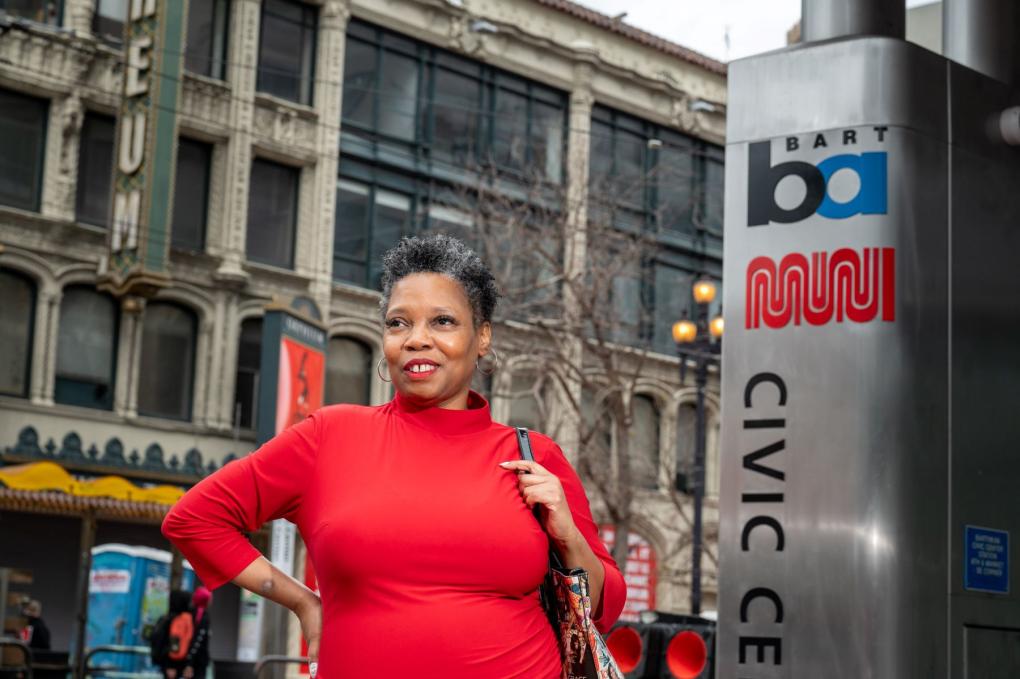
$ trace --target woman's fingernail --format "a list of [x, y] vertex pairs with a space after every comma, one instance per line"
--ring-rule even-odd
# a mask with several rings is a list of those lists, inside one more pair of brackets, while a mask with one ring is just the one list
[[502, 462], [498, 464], [500, 465], [498, 466], [504, 467], [504, 468], [510, 465], [510, 462]]

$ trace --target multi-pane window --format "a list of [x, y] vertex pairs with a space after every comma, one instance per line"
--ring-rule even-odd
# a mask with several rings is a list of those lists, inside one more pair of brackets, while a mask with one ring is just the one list
[[592, 111], [591, 154], [589, 173], [591, 200], [599, 209], [612, 212], [615, 219], [629, 225], [654, 228], [661, 232], [692, 235], [699, 230], [705, 230], [721, 238], [723, 164], [723, 153], [721, 148], [638, 118], [596, 104]]
[[119, 45], [123, 42], [124, 25], [127, 19], [129, 5], [132, 0], [97, 0], [93, 21], [93, 31], [96, 36], [107, 42]]
[[632, 400], [632, 421], [629, 453], [632, 461], [632, 478], [637, 485], [643, 488], [654, 489], [658, 487], [659, 460], [659, 434], [660, 422], [659, 411], [653, 398], [643, 395], [635, 395]]
[[0, 394], [24, 397], [28, 395], [34, 324], [36, 287], [30, 279], [19, 273], [5, 269], [0, 269], [0, 298], [3, 302], [0, 306]]
[[103, 227], [107, 226], [109, 219], [114, 148], [114, 140], [116, 120], [112, 117], [89, 112], [85, 116], [81, 133], [77, 188], [76, 213], [78, 221]]
[[721, 259], [723, 154], [721, 149], [673, 130], [598, 105], [593, 108], [589, 176], [589, 218], [600, 225], [655, 237], [655, 247], [649, 247], [632, 269], [622, 272], [612, 283], [613, 308], [620, 316], [612, 336], [620, 342], [645, 345], [668, 354], [674, 350], [670, 327], [691, 309], [690, 283], [702, 274], [718, 274]]
[[61, 302], [54, 399], [59, 403], [108, 410], [112, 409], [114, 386], [118, 324], [117, 304], [113, 298], [88, 286], [75, 286], [65, 289]]
[[243, 429], [254, 429], [256, 425], [256, 418], [261, 360], [262, 318], [253, 318], [242, 321], [239, 339], [234, 400], [233, 420], [235, 427]]
[[62, 0], [0, 0], [0, 16], [4, 15], [46, 24], [59, 25], [62, 16], [63, 4]]
[[199, 252], [204, 249], [208, 202], [212, 147], [208, 144], [185, 138], [179, 138], [178, 146], [171, 244], [176, 248]]
[[592, 467], [602, 470], [607, 469], [611, 461], [615, 436], [617, 428], [615, 419], [605, 399], [596, 397], [590, 389], [585, 389], [582, 394], [581, 411], [581, 436], [584, 447], [581, 453], [597, 463]]
[[246, 249], [248, 259], [261, 263], [286, 268], [293, 267], [300, 173], [299, 169], [262, 159], [254, 159], [252, 166], [249, 193], [248, 223]]
[[188, 12], [184, 69], [191, 72], [223, 80], [225, 75], [226, 51], [227, 47], [229, 0], [194, 0], [188, 4]]
[[191, 420], [193, 382], [196, 359], [197, 331], [197, 318], [194, 312], [177, 304], [165, 302], [151, 302], [146, 306], [143, 316], [142, 344], [139, 371], [145, 378], [138, 392], [138, 412], [143, 415], [182, 420]]
[[342, 179], [337, 183], [337, 206], [335, 216], [334, 257], [333, 279], [350, 282], [365, 287], [378, 287], [380, 283], [382, 255], [399, 241], [400, 237], [410, 231], [412, 211], [412, 201], [410, 196], [375, 186]]
[[257, 90], [306, 105], [312, 105], [318, 11], [316, 7], [291, 0], [264, 0], [262, 7], [262, 20], [260, 32], [260, 46], [257, 79]]
[[48, 106], [46, 101], [0, 88], [0, 204], [35, 211], [39, 210], [41, 201], [47, 116]]
[[531, 371], [515, 372], [511, 379], [510, 390], [510, 416], [507, 424], [516, 427], [525, 427], [531, 430], [540, 430], [545, 424], [543, 413], [543, 405], [538, 398], [544, 395], [544, 384], [540, 383], [539, 375]]
[[654, 306], [653, 345], [660, 352], [670, 354], [675, 353], [676, 345], [672, 335], [672, 325], [685, 317], [691, 318], [693, 302], [690, 290], [695, 278], [695, 274], [677, 265], [667, 262], [654, 264], [652, 284], [655, 292]]
[[373, 372], [372, 351], [364, 342], [348, 337], [333, 337], [329, 343], [327, 357], [325, 395], [325, 404], [350, 403], [368, 406], [370, 399], [371, 381]]
[[556, 184], [563, 180], [567, 98], [562, 92], [353, 19], [349, 25], [346, 46], [343, 109], [344, 130], [357, 137], [376, 141], [382, 145], [402, 147], [406, 156], [430, 156], [435, 172], [462, 172], [465, 167], [492, 165], [505, 174]]

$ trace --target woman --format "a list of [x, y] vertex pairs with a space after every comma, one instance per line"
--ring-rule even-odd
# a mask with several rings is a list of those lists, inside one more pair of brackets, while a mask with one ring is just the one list
[[[298, 617], [321, 679], [366, 679], [405, 676], [457, 679], [553, 679], [561, 676], [558, 645], [536, 592], [547, 570], [550, 542], [567, 565], [589, 571], [593, 614], [598, 628], [606, 631], [620, 614], [625, 598], [624, 579], [598, 537], [583, 488], [558, 446], [544, 435], [532, 435], [535, 462], [520, 461], [514, 430], [491, 420], [487, 401], [468, 387], [479, 360], [491, 353], [492, 317], [498, 296], [492, 275], [478, 257], [459, 240], [439, 235], [405, 239], [385, 256], [383, 280], [384, 359], [397, 396], [382, 407], [328, 406], [274, 438], [248, 457], [231, 463], [194, 487], [168, 514], [162, 529], [191, 562], [200, 578], [212, 589], [228, 580], [290, 608]], [[263, 558], [241, 534], [280, 516], [295, 521], [308, 547], [320, 587], [321, 598]], [[530, 508], [542, 506], [541, 527]]]

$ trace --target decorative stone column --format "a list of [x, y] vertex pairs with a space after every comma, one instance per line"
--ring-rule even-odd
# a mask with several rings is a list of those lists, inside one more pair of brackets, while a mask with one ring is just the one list
[[139, 355], [141, 350], [142, 319], [144, 314], [145, 300], [139, 297], [129, 296], [121, 299], [121, 313], [120, 317], [113, 411], [118, 415], [132, 417], [137, 415]]
[[202, 316], [199, 321], [196, 340], [192, 398], [191, 421], [196, 425], [204, 426], [209, 425], [216, 416], [214, 412], [209, 412], [216, 406], [209, 406], [207, 397], [212, 377], [212, 368], [215, 362], [215, 358], [212, 354], [211, 348], [215, 326], [214, 319]]
[[237, 293], [227, 290], [218, 290], [215, 299], [216, 330], [212, 336], [210, 374], [219, 378], [210, 380], [209, 386], [208, 425], [223, 430], [230, 430], [233, 420], [233, 400], [236, 377], [237, 337], [240, 329], [237, 317], [237, 306], [240, 301]]
[[[574, 46], [578, 51], [578, 59], [574, 71], [574, 86], [570, 96], [569, 123], [567, 158], [567, 217], [564, 236], [564, 273], [568, 280], [584, 277], [586, 266], [589, 165], [590, 157], [591, 115], [594, 98], [591, 91], [592, 63], [597, 54], [594, 49], [587, 46]], [[580, 427], [580, 413], [573, 407], [564, 407], [560, 409], [563, 422], [563, 448], [571, 462], [575, 464], [579, 451]], [[578, 313], [578, 305], [569, 285], [564, 287], [564, 305], [568, 327], [579, 328], [583, 322]], [[582, 385], [576, 378], [568, 377], [565, 382], [570, 393], [566, 405], [572, 402], [579, 405], [582, 401]], [[580, 367], [583, 361], [583, 344], [576, 332], [570, 358], [571, 363]]]
[[40, 289], [35, 312], [35, 324], [32, 351], [33, 359], [30, 380], [30, 399], [35, 405], [53, 406], [54, 380], [59, 310], [62, 294], [58, 288], [47, 285]]
[[63, 11], [63, 27], [69, 29], [80, 35], [91, 35], [92, 31], [93, 18], [97, 2], [94, 0], [65, 0]]
[[[76, 83], [71, 92], [64, 96], [52, 100], [46, 143], [46, 162], [41, 211], [44, 215], [63, 221], [73, 221], [75, 217], [75, 206], [81, 129], [84, 117], [84, 109]], [[83, 75], [86, 65], [83, 59], [76, 64], [77, 74], [69, 74], [78, 82], [77, 75]]]
[[342, 92], [346, 38], [345, 33], [351, 15], [350, 0], [326, 0], [320, 14], [317, 61], [315, 71], [319, 76], [316, 85], [315, 106], [319, 119], [316, 135], [316, 148], [320, 157], [314, 171], [314, 192], [316, 210], [314, 220], [312, 297], [324, 314], [323, 322], [328, 323], [332, 285], [333, 248]]
[[227, 77], [231, 87], [231, 95], [228, 125], [233, 131], [227, 145], [225, 196], [223, 203], [223, 218], [219, 228], [210, 233], [211, 248], [222, 253], [222, 261], [214, 277], [217, 282], [231, 286], [243, 287], [250, 276], [241, 268], [245, 257], [247, 217], [252, 156], [252, 130], [254, 118], [254, 100], [257, 78], [259, 37], [261, 9], [259, 0], [237, 0], [232, 3], [233, 13], [230, 24], [232, 28], [228, 60]]

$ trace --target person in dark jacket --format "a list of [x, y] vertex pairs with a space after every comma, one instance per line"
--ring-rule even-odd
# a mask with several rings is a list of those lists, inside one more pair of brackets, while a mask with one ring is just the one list
[[30, 600], [22, 610], [23, 616], [27, 619], [27, 623], [21, 634], [23, 640], [32, 650], [50, 650], [51, 646], [50, 635], [48, 628], [41, 617], [41, 603], [37, 600]]
[[[191, 678], [194, 674], [194, 667], [190, 664], [197, 633], [197, 627], [191, 607], [191, 594], [181, 590], [175, 590], [170, 593], [168, 613], [157, 622], [151, 639], [153, 664], [161, 668], [166, 679]], [[188, 651], [181, 651], [183, 645]]]
[[192, 595], [191, 602], [191, 608], [194, 619], [194, 634], [187, 658], [183, 674], [184, 679], [191, 679], [195, 677], [199, 679], [204, 679], [209, 662], [210, 630], [210, 618], [208, 612], [208, 608], [211, 603], [212, 595], [210, 590], [203, 586], [198, 586]]

